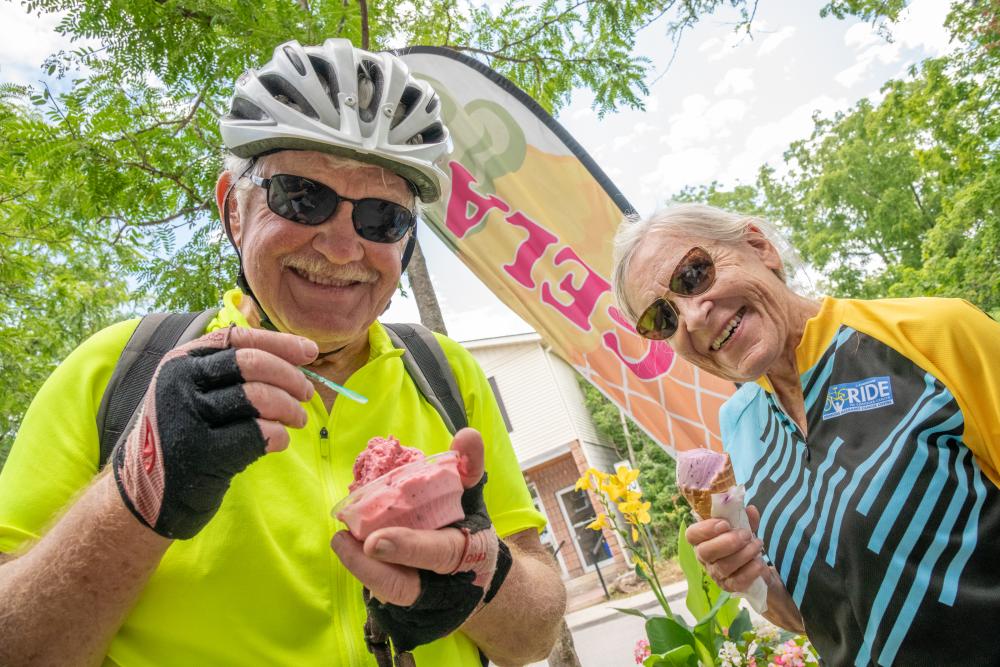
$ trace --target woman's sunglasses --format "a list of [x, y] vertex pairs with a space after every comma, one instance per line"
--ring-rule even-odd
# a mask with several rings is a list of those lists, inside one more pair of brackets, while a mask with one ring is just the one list
[[373, 198], [354, 199], [342, 196], [330, 187], [303, 177], [286, 174], [276, 174], [269, 178], [250, 175], [250, 179], [254, 184], [267, 190], [267, 202], [270, 210], [281, 217], [296, 223], [313, 226], [321, 224], [334, 215], [342, 200], [353, 204], [351, 217], [355, 231], [361, 238], [378, 243], [397, 243], [415, 223], [415, 214], [403, 205], [383, 199]]
[[[669, 291], [677, 296], [688, 297], [703, 294], [711, 288], [716, 278], [715, 264], [707, 251], [699, 247], [694, 247], [682, 258], [672, 273], [669, 283]], [[666, 340], [676, 333], [679, 322], [678, 312], [667, 298], [660, 297], [644, 310], [636, 324], [636, 331], [643, 337], [654, 340]]]

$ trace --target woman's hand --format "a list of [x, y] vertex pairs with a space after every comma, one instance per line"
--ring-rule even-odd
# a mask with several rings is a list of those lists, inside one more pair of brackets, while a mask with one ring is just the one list
[[707, 519], [689, 526], [686, 531], [686, 539], [694, 547], [696, 556], [713, 580], [724, 590], [737, 593], [747, 591], [757, 577], [762, 577], [768, 588], [766, 618], [776, 625], [794, 632], [805, 633], [801, 614], [774, 568], [767, 565], [762, 558], [763, 544], [755, 535], [760, 519], [759, 511], [754, 506], [747, 506], [747, 513], [752, 530], [733, 530], [727, 521], [720, 519]]
[[757, 577], [761, 577], [770, 584], [771, 576], [770, 570], [762, 559], [763, 547], [762, 543], [754, 534], [759, 523], [759, 513], [755, 507], [749, 505], [747, 512], [753, 530], [733, 530], [726, 520], [712, 518], [701, 521], [688, 527], [686, 531], [686, 539], [694, 547], [696, 556], [713, 580], [724, 590], [731, 592], [745, 592]]

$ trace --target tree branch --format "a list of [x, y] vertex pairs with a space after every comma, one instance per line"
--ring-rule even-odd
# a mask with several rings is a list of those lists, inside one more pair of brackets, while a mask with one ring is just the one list
[[519, 45], [534, 38], [547, 27], [552, 24], [559, 21], [566, 16], [574, 11], [581, 6], [593, 4], [596, 0], [579, 0], [577, 3], [569, 7], [562, 12], [541, 22], [534, 30], [513, 42], [504, 43], [497, 51], [501, 52]]
[[540, 55], [532, 57], [520, 58], [502, 54], [499, 50], [493, 51], [481, 49], [476, 47], [446, 44], [442, 47], [452, 49], [458, 51], [465, 51], [480, 54], [500, 60], [508, 62], [523, 63], [525, 64], [530, 63], [538, 65], [547, 61], [568, 64], [590, 63], [591, 64], [614, 64], [614, 60], [610, 58], [564, 58], [556, 56], [544, 56]]
[[365, 50], [369, 50], [370, 38], [367, 0], [358, 0], [360, 11], [361, 33], [361, 48]]

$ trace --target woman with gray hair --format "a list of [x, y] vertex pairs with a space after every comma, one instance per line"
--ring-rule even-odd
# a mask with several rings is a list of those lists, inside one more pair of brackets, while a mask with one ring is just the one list
[[924, 298], [879, 300], [809, 299], [786, 285], [781, 241], [764, 221], [701, 205], [683, 205], [622, 224], [615, 241], [613, 284], [618, 304], [644, 338], [667, 341], [681, 356], [707, 372], [744, 384], [720, 411], [723, 446], [731, 457], [737, 481], [744, 485], [753, 532], [732, 530], [724, 520], [707, 518], [689, 527], [686, 535], [709, 574], [726, 591], [745, 591], [758, 576], [768, 582], [768, 618], [787, 629], [806, 632], [826, 663], [931, 665], [952, 664], [995, 664], [1000, 658], [996, 642], [968, 642], [966, 637], [985, 637], [1000, 621], [1000, 605], [996, 597], [1000, 544], [993, 537], [1000, 528], [1000, 326], [965, 300]]

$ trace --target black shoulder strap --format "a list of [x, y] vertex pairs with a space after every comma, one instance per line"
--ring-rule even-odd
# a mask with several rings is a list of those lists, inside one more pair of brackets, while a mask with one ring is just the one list
[[404, 350], [403, 361], [407, 371], [426, 400], [438, 411], [452, 435], [468, 425], [464, 402], [452, 370], [441, 346], [430, 330], [418, 324], [406, 324], [394, 323], [384, 325], [395, 347]]
[[98, 468], [103, 468], [110, 456], [111, 452], [123, 433], [128, 433], [135, 421], [140, 403], [152, 379], [153, 373], [164, 355], [179, 344], [195, 339], [203, 334], [208, 323], [217, 313], [217, 308], [197, 313], [154, 313], [144, 316], [123, 351], [103, 395], [97, 417], [100, 446]]

